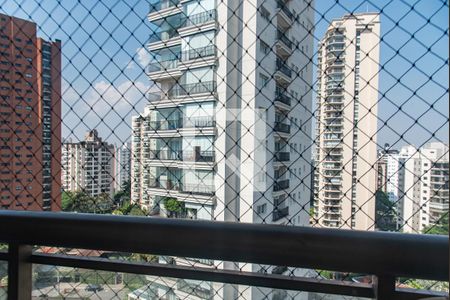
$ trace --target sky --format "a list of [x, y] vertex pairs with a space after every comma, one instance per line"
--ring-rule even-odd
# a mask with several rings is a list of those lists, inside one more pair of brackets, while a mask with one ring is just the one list
[[[146, 18], [149, 8], [148, 1], [132, 0], [123, 1], [105, 0], [101, 1], [83, 0], [76, 1], [0, 0], [0, 12], [33, 21], [38, 25], [38, 35], [46, 39], [61, 39], [63, 46], [62, 52], [63, 78], [62, 90], [63, 96], [63, 139], [81, 140], [88, 129], [97, 128], [104, 139], [110, 142], [120, 144], [130, 138], [131, 116], [141, 113], [147, 101], [144, 93], [154, 87], [143, 71], [150, 61], [150, 56], [145, 47], [153, 28]], [[375, 1], [351, 0], [315, 0], [315, 47], [332, 19], [341, 17], [350, 12], [380, 12], [382, 33], [379, 82], [378, 125], [378, 144], [390, 143], [396, 148], [406, 144], [422, 145], [432, 139], [448, 143], [448, 118], [449, 112], [448, 89], [449, 82], [448, 67], [448, 2], [440, 0], [379, 0]]]

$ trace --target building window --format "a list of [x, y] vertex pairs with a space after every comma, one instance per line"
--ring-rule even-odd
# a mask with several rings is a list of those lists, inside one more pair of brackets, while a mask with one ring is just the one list
[[261, 15], [263, 19], [268, 20], [266, 21], [270, 22], [270, 13], [267, 9], [266, 10], [264, 6], [261, 6], [260, 9], [260, 15]]
[[269, 54], [271, 50], [269, 45], [263, 41], [261, 39], [260, 42], [260, 48], [261, 52], [265, 54], [266, 55], [268, 55]]
[[261, 73], [260, 74], [259, 78], [260, 80], [260, 84], [261, 88], [262, 88], [266, 87], [269, 81], [269, 77]]
[[257, 214], [262, 214], [266, 213], [267, 208], [267, 204], [263, 204], [258, 206], [257, 207]]

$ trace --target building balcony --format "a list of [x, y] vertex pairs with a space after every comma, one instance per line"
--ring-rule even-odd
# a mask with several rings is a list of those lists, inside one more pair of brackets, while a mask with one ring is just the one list
[[282, 180], [276, 180], [274, 183], [273, 187], [273, 191], [276, 192], [288, 189], [290, 185], [290, 181], [289, 179], [286, 179]]
[[181, 41], [177, 28], [171, 28], [171, 29], [164, 31], [159, 32], [155, 32], [150, 35], [148, 43], [148, 47], [150, 51], [153, 51], [164, 48], [178, 45], [182, 42]]
[[154, 131], [169, 130], [173, 130], [185, 128], [198, 128], [215, 127], [216, 123], [213, 117], [207, 116], [199, 116], [197, 117], [182, 118], [170, 119], [166, 119], [155, 121], [150, 121], [149, 124], [148, 130]]
[[201, 59], [216, 55], [216, 49], [215, 45], [208, 45], [208, 46], [197, 48], [192, 49], [185, 51], [183, 51], [181, 57], [182, 57], [182, 61], [187, 61], [192, 60]]
[[273, 130], [276, 132], [278, 132], [290, 134], [291, 130], [291, 126], [288, 124], [287, 124], [280, 122], [276, 122], [275, 121]]
[[190, 26], [199, 27], [204, 24], [211, 22], [216, 22], [217, 18], [217, 14], [215, 9], [211, 9], [213, 10], [206, 11], [199, 13], [193, 15], [187, 16], [181, 28], [192, 27]]
[[179, 7], [180, 1], [181, 0], [159, 0], [149, 4], [149, 10], [148, 17], [151, 22], [161, 19], [162, 19], [171, 15], [182, 12], [181, 8]]
[[181, 192], [184, 193], [194, 194], [207, 195], [214, 195], [215, 193], [215, 187], [213, 184], [209, 184], [200, 183], [196, 184], [183, 184], [182, 187]]
[[288, 109], [291, 105], [291, 98], [285, 89], [286, 88], [281, 87], [277, 85], [276, 87], [275, 94], [275, 105], [276, 105], [280, 103], [282, 104], [280, 105], [287, 106]]
[[156, 60], [150, 64], [147, 68], [147, 74], [151, 80], [156, 81], [179, 78], [182, 74], [178, 67], [180, 60], [177, 58], [161, 61]]
[[291, 40], [281, 31], [277, 29], [276, 44], [276, 49], [278, 54], [282, 56], [288, 56], [292, 54], [293, 48], [293, 44]]
[[202, 95], [211, 96], [215, 94], [216, 90], [216, 81], [206, 81], [202, 82], [187, 84], [182, 84], [176, 85], [169, 91], [169, 96], [176, 97], [181, 97], [198, 96]]
[[277, 58], [276, 63], [276, 71], [274, 75], [275, 79], [279, 81], [283, 84], [286, 85], [290, 83], [291, 81], [292, 75], [292, 71], [288, 65], [283, 61], [281, 59]]
[[275, 162], [286, 162], [290, 161], [290, 153], [288, 152], [280, 152], [278, 151], [274, 153], [274, 158]]
[[289, 28], [292, 24], [294, 20], [294, 16], [293, 14], [288, 7], [288, 3], [279, 0], [278, 2], [277, 0], [277, 16], [278, 26], [282, 27], [283, 28]]
[[285, 207], [281, 208], [275, 208], [273, 212], [272, 213], [272, 221], [275, 222], [289, 215], [289, 207]]
[[[375, 299], [415, 299], [439, 297], [446, 298], [448, 294], [441, 292], [400, 287], [396, 281], [401, 278], [448, 281], [449, 274], [448, 237], [444, 236], [375, 232], [351, 231], [334, 230], [306, 227], [189, 220], [162, 218], [84, 214], [17, 211], [0, 211], [0, 226], [5, 229], [0, 232], [0, 241], [8, 245], [8, 250], [0, 253], [0, 260], [7, 263], [8, 278], [6, 287], [8, 300], [31, 299], [34, 294], [33, 267], [39, 264], [91, 270], [107, 270], [111, 272], [148, 275], [164, 278], [176, 278], [182, 280], [193, 280], [277, 289], [327, 294], [331, 297], [346, 296]], [[46, 247], [95, 250], [117, 253], [139, 253], [170, 257], [186, 257], [274, 266], [270, 275], [255, 272], [188, 265], [160, 263], [149, 263], [64, 253], [57, 254], [40, 252], [38, 247]], [[329, 270], [334, 272], [367, 274], [374, 277], [369, 283], [330, 280], [318, 277], [282, 276], [287, 271], [285, 266], [295, 268]], [[393, 250], [402, 255], [385, 255]], [[328, 216], [329, 222], [339, 222]], [[425, 248], [427, 256], [423, 258]]]

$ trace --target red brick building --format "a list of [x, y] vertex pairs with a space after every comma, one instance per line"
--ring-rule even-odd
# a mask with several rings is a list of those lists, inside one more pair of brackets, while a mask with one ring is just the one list
[[36, 23], [0, 14], [0, 209], [27, 210], [59, 210], [61, 199], [61, 165], [60, 161], [61, 151], [61, 41], [48, 42], [36, 36]]

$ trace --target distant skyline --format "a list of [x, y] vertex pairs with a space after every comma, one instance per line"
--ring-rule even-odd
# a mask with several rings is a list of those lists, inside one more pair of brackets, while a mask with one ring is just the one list
[[[63, 137], [81, 141], [86, 131], [96, 128], [102, 138], [111, 143], [121, 144], [129, 139], [131, 131], [131, 116], [141, 113], [147, 101], [143, 93], [154, 87], [149, 82], [143, 70], [151, 60], [145, 47], [153, 28], [146, 18], [149, 8], [147, 1], [108, 1], [104, 3], [83, 0], [59, 3], [53, 2], [25, 1], [18, 6], [14, 1], [3, 1], [0, 6], [0, 12], [33, 21], [38, 25], [38, 34], [46, 39], [60, 39], [62, 43], [63, 87]], [[438, 140], [448, 144], [448, 114], [449, 108], [447, 88], [449, 84], [448, 69], [448, 33], [443, 32], [448, 26], [448, 5], [446, 1], [432, 0], [415, 1], [413, 11], [407, 1], [378, 1], [374, 3], [351, 0], [332, 1], [326, 0], [316, 0], [316, 11], [324, 14], [316, 13], [315, 50], [319, 41], [332, 19], [341, 17], [351, 11], [360, 12], [381, 12], [382, 39], [380, 63], [384, 67], [380, 72], [379, 121], [378, 145], [388, 143], [399, 149], [404, 144], [413, 144], [418, 147], [427, 142], [434, 132]], [[417, 39], [412, 39], [408, 32], [414, 33]], [[407, 60], [417, 63], [414, 68]], [[397, 142], [400, 138], [397, 133], [405, 135]], [[431, 46], [431, 52], [426, 48]], [[401, 104], [402, 110], [397, 109]]]

